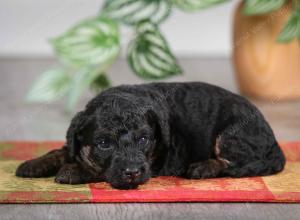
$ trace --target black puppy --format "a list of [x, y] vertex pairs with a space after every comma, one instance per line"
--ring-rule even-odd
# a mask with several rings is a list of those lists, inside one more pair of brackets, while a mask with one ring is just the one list
[[106, 181], [116, 188], [125, 189], [132, 189], [145, 182], [151, 177], [163, 175], [171, 175], [195, 179], [221, 177], [227, 176], [240, 177], [274, 174], [282, 170], [285, 164], [285, 158], [278, 144], [270, 127], [260, 112], [246, 99], [218, 87], [202, 83], [154, 83], [150, 84], [120, 86], [106, 90], [89, 102], [84, 111], [79, 112], [73, 119], [67, 133], [66, 144], [62, 149], [52, 151], [42, 157], [24, 162], [17, 168], [16, 175], [22, 177], [43, 177], [56, 175], [55, 181], [59, 183], [76, 184], [100, 181]]

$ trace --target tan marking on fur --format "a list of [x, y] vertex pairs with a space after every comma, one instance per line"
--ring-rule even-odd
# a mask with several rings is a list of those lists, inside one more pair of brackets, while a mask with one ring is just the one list
[[214, 148], [215, 152], [216, 160], [220, 162], [227, 168], [230, 163], [231, 162], [226, 159], [221, 157], [220, 158], [221, 151], [220, 146], [221, 140], [221, 136], [219, 135], [216, 140], [215, 149]]
[[90, 155], [91, 147], [87, 145], [88, 146], [83, 146], [80, 151], [80, 153], [84, 162], [98, 172], [101, 172], [102, 170], [103, 169], [99, 168], [95, 162], [89, 159], [91, 157], [89, 157]]
[[218, 158], [221, 152], [220, 148], [221, 136], [218, 136], [216, 140], [215, 147], [214, 151], [215, 149], [215, 154], [217, 158]]

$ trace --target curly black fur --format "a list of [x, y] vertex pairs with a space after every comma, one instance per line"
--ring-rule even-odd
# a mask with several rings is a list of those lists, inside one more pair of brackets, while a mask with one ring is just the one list
[[203, 83], [157, 83], [137, 85], [127, 85], [115, 87], [104, 91], [88, 103], [85, 109], [77, 114], [73, 119], [67, 133], [67, 141], [65, 146], [60, 150], [53, 151], [39, 158], [28, 161], [20, 165], [16, 172], [16, 176], [27, 177], [36, 177], [56, 175], [56, 182], [74, 184], [99, 181], [108, 181], [114, 188], [129, 189], [134, 188], [147, 181], [150, 177], [162, 175], [171, 175], [189, 178], [210, 178], [227, 176], [240, 177], [274, 174], [282, 170], [285, 164], [285, 158], [278, 144], [270, 127], [260, 112], [246, 99], [218, 87]]

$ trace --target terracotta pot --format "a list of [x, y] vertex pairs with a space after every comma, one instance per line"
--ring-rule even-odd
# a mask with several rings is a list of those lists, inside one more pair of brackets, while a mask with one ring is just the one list
[[233, 59], [237, 80], [242, 94], [254, 97], [275, 100], [283, 100], [300, 98], [300, 42], [296, 40], [286, 44], [279, 43], [275, 40], [284, 26], [292, 12], [292, 6], [291, 2], [287, 4], [279, 10], [268, 15], [256, 16], [247, 16], [242, 13], [243, 0], [236, 9], [234, 19], [234, 38]]

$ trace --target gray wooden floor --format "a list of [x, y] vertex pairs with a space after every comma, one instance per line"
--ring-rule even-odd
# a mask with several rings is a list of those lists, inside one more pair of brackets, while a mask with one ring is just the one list
[[158, 203], [148, 204], [150, 203], [138, 204], [93, 204], [43, 205], [4, 205], [0, 206], [1, 220], [22, 220], [26, 219], [30, 220], [35, 219], [66, 220], [85, 220], [89, 219], [112, 220], [136, 220], [140, 219], [145, 220], [169, 220], [167, 219], [177, 220], [241, 220], [245, 219], [250, 220], [280, 220], [284, 219], [295, 220], [299, 220], [300, 216], [299, 217], [300, 212], [299, 205], [295, 204], [286, 205], [276, 204], [260, 204], [238, 203], [234, 204], [230, 203], [176, 203], [162, 204]]
[[[0, 205], [0, 220], [35, 219], [131, 219], [224, 219], [290, 219], [300, 219], [300, 204], [271, 204], [249, 203], [166, 203], [145, 203], [143, 204], [73, 204], [63, 205], [59, 204], [47, 205]], [[24, 101], [24, 97], [34, 78], [47, 69], [58, 65], [53, 59], [17, 59], [1, 58], [0, 64], [0, 140], [62, 140], [72, 115], [64, 110], [63, 101], [53, 104], [29, 104]], [[235, 82], [230, 60], [225, 58], [214, 59], [202, 58], [186, 58], [180, 60], [186, 72], [185, 75], [170, 79], [169, 81], [204, 81], [218, 85], [234, 92], [238, 92]], [[273, 128], [276, 136], [280, 140], [300, 140], [300, 101], [288, 102], [281, 102], [277, 99], [265, 101], [253, 101], [263, 113]], [[109, 74], [115, 86], [124, 83], [138, 83], [143, 82], [129, 72], [125, 61], [118, 61]], [[93, 94], [86, 94], [79, 104], [76, 110], [80, 109], [91, 98]]]

